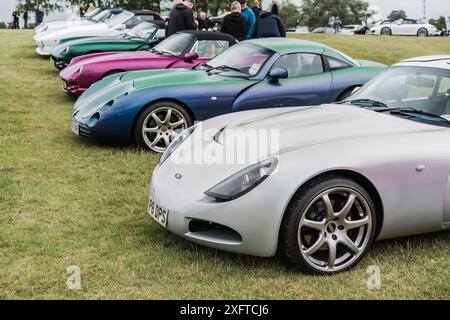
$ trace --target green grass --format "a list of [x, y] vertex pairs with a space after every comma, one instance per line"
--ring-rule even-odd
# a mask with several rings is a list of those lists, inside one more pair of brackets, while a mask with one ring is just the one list
[[[0, 149], [0, 299], [34, 298], [55, 299], [87, 298], [92, 299], [127, 298], [149, 299], [196, 298], [345, 299], [450, 298], [450, 236], [449, 232], [379, 242], [360, 264], [352, 271], [329, 277], [317, 277], [301, 274], [277, 258], [266, 259], [230, 254], [200, 247], [167, 232], [148, 217], [146, 210], [150, 174], [159, 156], [132, 148], [120, 148], [101, 145], [79, 139], [71, 133], [70, 123], [73, 100], [62, 93], [57, 72], [47, 59], [38, 58], [34, 52], [32, 33], [27, 31], [0, 31]], [[391, 63], [403, 58], [425, 54], [450, 53], [450, 40], [441, 38], [434, 39], [316, 36], [309, 35], [304, 38], [323, 41], [355, 57]], [[368, 275], [365, 270], [372, 264], [380, 265], [382, 273], [382, 289], [369, 291], [365, 285]], [[76, 265], [81, 268], [82, 290], [69, 290], [66, 286], [66, 267]]]

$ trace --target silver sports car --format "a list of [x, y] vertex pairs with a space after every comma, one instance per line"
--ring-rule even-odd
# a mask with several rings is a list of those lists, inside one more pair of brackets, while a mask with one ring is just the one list
[[[350, 268], [359, 262], [375, 240], [391, 238], [450, 229], [450, 56], [430, 56], [405, 60], [387, 69], [342, 103], [302, 108], [261, 109], [225, 115], [198, 124], [179, 135], [164, 154], [153, 173], [150, 193], [149, 214], [170, 231], [200, 244], [232, 252], [266, 257], [274, 255], [278, 248], [300, 269], [310, 273], [327, 274], [339, 272]], [[271, 146], [257, 151], [253, 161], [241, 161], [256, 144], [244, 145], [234, 144], [235, 138], [252, 131], [257, 136], [270, 137]], [[233, 154], [224, 161], [216, 155], [223, 155], [226, 151]]]

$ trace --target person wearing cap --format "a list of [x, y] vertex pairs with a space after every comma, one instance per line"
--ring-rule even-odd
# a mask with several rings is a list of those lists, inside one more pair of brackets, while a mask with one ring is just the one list
[[227, 15], [223, 18], [223, 23], [222, 23], [220, 32], [229, 34], [239, 41], [247, 40], [248, 23], [245, 17], [241, 13], [241, 6], [238, 1], [234, 1], [231, 5], [231, 13]]
[[248, 23], [247, 39], [251, 39], [253, 35], [254, 26], [256, 21], [256, 19], [255, 15], [251, 9], [247, 6], [247, 0], [238, 0], [241, 5], [241, 13], [246, 19]]
[[174, 8], [170, 11], [168, 27], [166, 37], [174, 34], [179, 31], [188, 30], [197, 30], [197, 25], [195, 22], [193, 14], [193, 10], [195, 6], [195, 0], [186, 0], [181, 3], [176, 4]]

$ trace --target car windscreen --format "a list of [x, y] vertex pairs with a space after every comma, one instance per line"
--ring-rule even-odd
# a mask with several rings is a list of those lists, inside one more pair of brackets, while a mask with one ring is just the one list
[[85, 14], [84, 17], [88, 19], [91, 18], [92, 18], [98, 14], [103, 10], [99, 8], [96, 8], [96, 9], [92, 11]]
[[375, 109], [380, 112], [387, 111], [396, 115], [405, 115], [410, 118], [416, 120], [436, 121], [440, 122], [440, 118], [450, 120], [450, 71], [434, 68], [397, 66], [399, 67], [391, 67], [373, 79], [348, 99], [350, 103], [361, 106]]
[[152, 23], [146, 22], [141, 22], [126, 33], [126, 36], [130, 38], [135, 38], [146, 39], [157, 31], [159, 28], [158, 26]]
[[267, 48], [257, 45], [244, 42], [233, 46], [224, 52], [220, 54], [208, 62], [206, 67], [211, 70], [212, 68], [216, 72], [226, 76], [234, 76], [250, 78], [256, 76], [260, 71], [262, 67], [275, 53], [275, 52]]
[[180, 56], [192, 45], [196, 38], [194, 35], [187, 33], [178, 33], [171, 36], [160, 43], [154, 47], [152, 51], [161, 54], [165, 55]]
[[123, 12], [118, 15], [114, 16], [113, 18], [106, 22], [106, 23], [109, 27], [113, 27], [117, 25], [122, 24], [132, 17], [134, 16], [134, 14], [130, 12]]
[[108, 10], [103, 10], [103, 11], [93, 17], [91, 20], [95, 22], [104, 22], [111, 18], [112, 14], [113, 15], [112, 11]]

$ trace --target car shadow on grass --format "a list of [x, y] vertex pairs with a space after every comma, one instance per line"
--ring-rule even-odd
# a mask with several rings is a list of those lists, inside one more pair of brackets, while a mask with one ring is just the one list
[[[211, 261], [220, 260], [220, 265], [229, 265], [249, 271], [248, 267], [260, 270], [265, 269], [269, 272], [277, 271], [280, 275], [297, 275], [302, 273], [292, 265], [278, 249], [275, 256], [267, 258], [251, 256], [227, 252], [199, 245], [172, 233], [162, 228], [155, 232], [154, 225], [148, 225], [141, 229], [144, 232], [140, 238], [139, 244], [143, 246], [155, 246], [155, 241], [165, 248], [183, 252], [183, 259], [189, 260], [189, 263], [203, 263], [205, 268], [211, 265]], [[438, 232], [379, 241], [375, 242], [370, 250], [362, 261], [361, 265], [377, 263], [391, 263], [408, 264], [411, 252], [418, 254], [425, 249], [428, 254], [429, 249], [435, 245], [442, 246], [450, 241], [450, 231]]]

